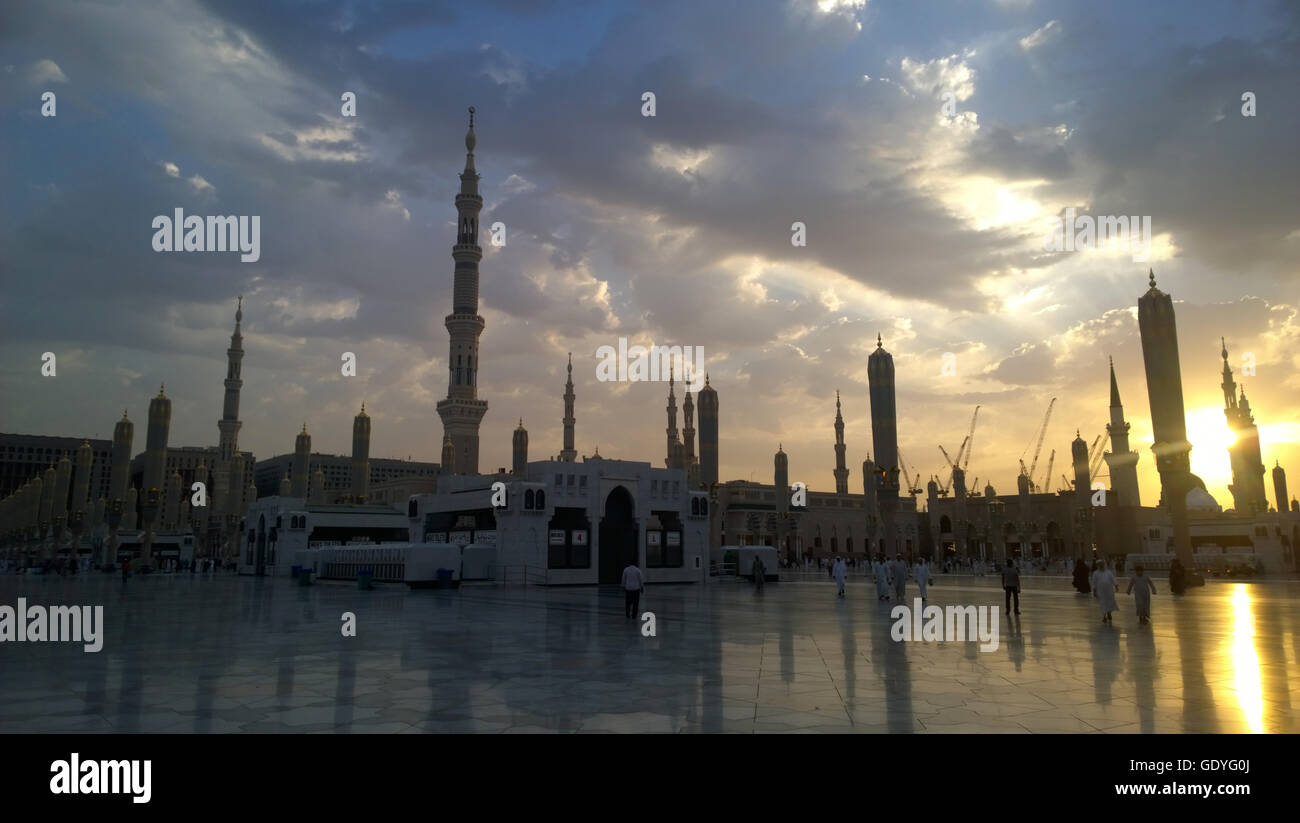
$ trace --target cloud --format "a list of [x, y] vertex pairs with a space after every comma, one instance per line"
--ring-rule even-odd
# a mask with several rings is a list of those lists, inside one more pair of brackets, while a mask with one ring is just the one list
[[1018, 41], [1021, 48], [1025, 51], [1030, 51], [1053, 41], [1061, 32], [1060, 21], [1052, 20], [1046, 24]]

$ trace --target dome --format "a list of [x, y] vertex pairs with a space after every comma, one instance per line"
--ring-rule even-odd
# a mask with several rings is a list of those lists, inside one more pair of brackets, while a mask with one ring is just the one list
[[1210, 493], [1203, 488], [1197, 487], [1188, 492], [1185, 499], [1188, 512], [1222, 513], [1222, 508]]

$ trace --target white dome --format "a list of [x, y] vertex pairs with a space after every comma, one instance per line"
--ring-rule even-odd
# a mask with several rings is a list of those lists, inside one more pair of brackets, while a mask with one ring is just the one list
[[1188, 492], [1185, 499], [1188, 511], [1222, 513], [1222, 508], [1207, 490], [1197, 487]]

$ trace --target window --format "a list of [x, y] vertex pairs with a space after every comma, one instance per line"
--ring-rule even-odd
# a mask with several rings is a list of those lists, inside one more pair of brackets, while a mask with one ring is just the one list
[[575, 475], [569, 474], [567, 477], [567, 485], [572, 488], [575, 484]]
[[708, 515], [708, 500], [701, 497], [700, 504], [700, 515]]
[[658, 479], [652, 479], [651, 490], [652, 496], [657, 496], [659, 491], [659, 483]]
[[408, 518], [414, 518], [418, 517], [418, 501], [413, 498], [408, 501]]
[[537, 490], [535, 500], [535, 508], [539, 510], [545, 509], [545, 494], [543, 490]]
[[534, 509], [535, 492], [531, 489], [525, 490], [524, 501], [524, 509], [529, 510]]
[[700, 499], [692, 496], [691, 503], [691, 514], [697, 516], [700, 514], [699, 508], [700, 504]]
[[555, 487], [560, 488], [563, 486], [563, 474], [556, 474], [554, 483]]
[[587, 476], [582, 474], [579, 478], [579, 488], [584, 490], [587, 486]]

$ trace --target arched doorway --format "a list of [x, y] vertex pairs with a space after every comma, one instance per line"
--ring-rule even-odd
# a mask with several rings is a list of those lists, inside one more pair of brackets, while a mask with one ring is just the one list
[[607, 497], [599, 527], [598, 579], [600, 583], [620, 583], [622, 570], [630, 557], [635, 563], [638, 558], [638, 547], [637, 543], [638, 529], [635, 517], [635, 504], [629, 492], [623, 486], [617, 486]]
[[255, 548], [255, 574], [261, 576], [265, 574], [265, 565], [267, 536], [265, 514], [259, 517]]

